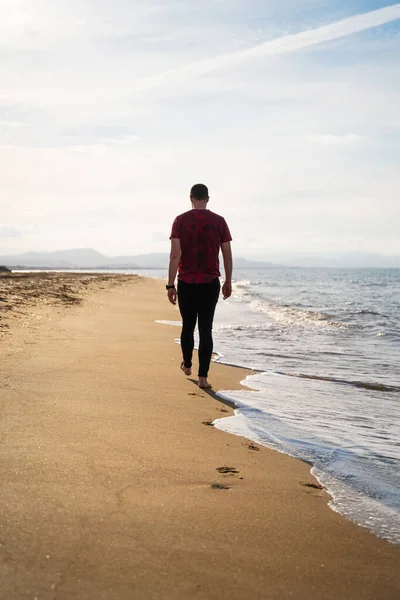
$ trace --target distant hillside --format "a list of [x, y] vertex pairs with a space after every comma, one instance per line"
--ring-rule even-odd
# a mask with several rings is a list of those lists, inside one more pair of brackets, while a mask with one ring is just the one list
[[18, 266], [36, 268], [34, 267], [63, 268], [76, 268], [85, 267], [89, 268], [96, 267], [107, 262], [108, 258], [95, 250], [89, 249], [72, 249], [53, 252], [29, 252], [17, 255], [7, 256], [0, 257], [0, 263], [4, 264], [10, 267], [14, 267]]
[[[93, 249], [72, 249], [52, 252], [29, 252], [17, 255], [5, 256], [0, 256], [0, 263], [10, 268], [77, 269], [167, 269], [169, 261], [169, 253], [159, 253], [129, 256], [125, 256], [109, 257]], [[262, 268], [274, 266], [270, 263], [262, 261], [252, 261], [237, 257], [235, 260], [235, 268]]]
[[[52, 252], [29, 252], [17, 255], [0, 256], [0, 264], [10, 268], [73, 269], [168, 269], [169, 253], [156, 253], [127, 256], [118, 256], [110, 257], [89, 248], [56, 251]], [[250, 260], [234, 256], [235, 269], [270, 268], [279, 266], [306, 267], [363, 268], [374, 268], [400, 267], [400, 256], [387, 256], [376, 253], [353, 252], [349, 253], [314, 254], [274, 253], [268, 256], [273, 262], [261, 258], [256, 260]]]
[[108, 257], [109, 264], [114, 268], [119, 268], [119, 265], [126, 269], [126, 265], [134, 263], [139, 266], [135, 268], [156, 269], [168, 268], [169, 258], [169, 254], [165, 253], [151, 253], [153, 254], [148, 254], [129, 256]]

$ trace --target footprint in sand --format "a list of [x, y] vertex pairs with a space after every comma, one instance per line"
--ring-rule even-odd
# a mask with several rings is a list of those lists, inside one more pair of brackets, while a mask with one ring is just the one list
[[258, 451], [261, 449], [252, 443], [251, 443], [249, 444], [248, 444], [247, 448], [250, 450], [254, 451]]
[[299, 484], [305, 487], [311, 488], [314, 489], [321, 490], [325, 489], [321, 484], [315, 483], [299, 482]]
[[225, 474], [235, 474], [239, 473], [239, 469], [238, 471], [235, 467], [222, 466], [215, 469], [220, 473]]

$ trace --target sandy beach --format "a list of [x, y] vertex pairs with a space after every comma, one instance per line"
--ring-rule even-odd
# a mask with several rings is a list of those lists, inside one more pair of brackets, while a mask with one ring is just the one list
[[[396, 547], [338, 515], [328, 507], [329, 495], [319, 487], [307, 464], [213, 428], [214, 419], [232, 414], [232, 410], [210, 393], [198, 390], [195, 377], [187, 378], [180, 372], [180, 348], [174, 341], [180, 331], [155, 320], [177, 320], [178, 313], [166, 300], [163, 282], [129, 275], [27, 274], [0, 277], [0, 373], [1, 445], [0, 597], [5, 600], [148, 600], [162, 599], [243, 600], [320, 598], [324, 600], [394, 600], [400, 597], [400, 552]], [[238, 388], [247, 371], [214, 363], [209, 376], [215, 390]]]

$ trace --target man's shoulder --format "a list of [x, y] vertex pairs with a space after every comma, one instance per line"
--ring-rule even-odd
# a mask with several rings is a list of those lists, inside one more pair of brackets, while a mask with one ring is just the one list
[[226, 222], [225, 218], [221, 215], [218, 214], [211, 211], [208, 211], [211, 220], [216, 224], [221, 227], [221, 226], [224, 227], [226, 223]]
[[218, 220], [223, 220], [223, 221], [225, 220], [223, 216], [216, 213], [212, 211], [208, 211], [211, 216], [212, 214], [212, 217]]
[[191, 210], [187, 211], [184, 211], [186, 212], [179, 214], [176, 218], [176, 219], [183, 220], [189, 217], [193, 211]]

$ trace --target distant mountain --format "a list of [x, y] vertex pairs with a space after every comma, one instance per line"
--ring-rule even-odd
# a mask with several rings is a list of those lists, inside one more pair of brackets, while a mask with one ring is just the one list
[[4, 264], [9, 267], [44, 268], [98, 268], [102, 265], [106, 265], [108, 258], [95, 250], [91, 249], [73, 249], [51, 252], [28, 252], [18, 255], [4, 256], [0, 257], [0, 263]]
[[[119, 256], [109, 257], [93, 249], [85, 248], [48, 252], [28, 252], [17, 255], [0, 256], [0, 264], [10, 268], [80, 269], [84, 268], [95, 269], [168, 269], [169, 253], [156, 253], [127, 256]], [[376, 253], [353, 252], [355, 253], [306, 254], [282, 253], [273, 253], [267, 257], [274, 262], [260, 259], [252, 260], [234, 256], [234, 263], [235, 269], [246, 269], [271, 268], [279, 266], [307, 267], [364, 268], [386, 268], [395, 267], [400, 268], [400, 256], [386, 256]]]
[[157, 269], [168, 268], [169, 258], [169, 254], [165, 253], [154, 253], [150, 254], [146, 254], [131, 256], [108, 257], [109, 264], [114, 268], [119, 268], [119, 266], [126, 269], [126, 265], [134, 263], [139, 266], [130, 268]]
[[250, 269], [255, 268], [271, 268], [281, 266], [270, 262], [259, 260], [252, 260], [246, 259], [239, 257], [234, 256], [234, 264], [235, 268], [245, 269], [250, 268]]
[[[123, 256], [109, 257], [93, 249], [72, 249], [52, 252], [29, 252], [17, 255], [5, 256], [0, 256], [0, 263], [10, 268], [38, 268], [61, 269], [80, 269], [84, 268], [97, 269], [167, 269], [169, 261], [169, 253], [158, 253], [130, 256]], [[274, 266], [270, 263], [262, 261], [251, 261], [237, 257], [235, 260], [235, 268], [262, 268]]]

